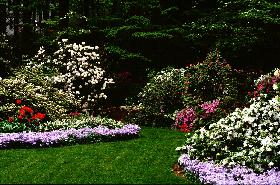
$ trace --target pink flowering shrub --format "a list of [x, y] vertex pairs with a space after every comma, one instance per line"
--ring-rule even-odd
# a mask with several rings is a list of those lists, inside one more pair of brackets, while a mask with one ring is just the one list
[[187, 132], [191, 131], [191, 130], [193, 126], [193, 122], [196, 120], [197, 116], [195, 110], [192, 108], [185, 108], [177, 113], [175, 121], [175, 127], [179, 129], [183, 132]]
[[200, 125], [206, 122], [211, 123], [211, 118], [213, 118], [218, 109], [218, 107], [220, 104], [220, 100], [216, 99], [211, 102], [205, 102], [197, 106], [193, 107], [188, 107], [179, 111], [176, 115], [174, 127], [179, 130], [183, 132], [190, 132], [192, 129], [201, 127], [200, 126]]

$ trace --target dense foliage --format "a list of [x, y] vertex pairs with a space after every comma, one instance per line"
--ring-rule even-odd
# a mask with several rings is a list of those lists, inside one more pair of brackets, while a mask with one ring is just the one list
[[276, 63], [267, 61], [274, 61], [274, 58], [279, 58], [279, 44], [280, 37], [277, 31], [280, 23], [278, 13], [280, 7], [278, 2], [274, 0], [238, 0], [234, 1], [226, 0], [192, 0], [188, 1], [180, 0], [113, 0], [89, 1], [85, 0], [71, 1], [16, 1], [12, 3], [6, 0], [1, 0], [0, 8], [7, 8], [7, 12], [3, 11], [3, 16], [9, 20], [6, 24], [3, 20], [3, 26], [8, 26], [9, 34], [13, 36], [10, 43], [13, 47], [14, 53], [11, 58], [12, 62], [21, 65], [20, 60], [23, 54], [34, 54], [42, 44], [48, 50], [54, 50], [58, 47], [56, 43], [66, 37], [72, 42], [80, 43], [86, 40], [91, 45], [97, 45], [104, 49], [104, 57], [109, 64], [111, 73], [116, 74], [126, 71], [132, 73], [132, 87], [119, 85], [121, 86], [114, 91], [125, 96], [115, 96], [120, 100], [114, 104], [123, 104], [126, 96], [135, 96], [145, 84], [146, 68], [152, 68], [158, 71], [170, 65], [176, 68], [180, 68], [195, 61], [203, 59], [209, 51], [218, 48], [223, 56], [227, 58], [229, 63], [233, 66], [245, 67], [249, 65], [254, 68], [262, 68], [267, 71], [275, 67]]
[[[260, 91], [263, 88], [258, 88], [269, 79], [276, 79], [271, 82], [272, 91], [259, 94], [255, 93], [255, 97], [251, 99], [250, 106], [242, 109], [237, 108], [235, 111], [229, 114], [215, 123], [213, 123], [207, 128], [203, 127], [193, 133], [187, 135], [187, 142], [183, 147], [179, 147], [178, 150], [182, 150], [192, 159], [198, 159], [202, 161], [209, 160], [213, 160], [216, 164], [220, 164], [229, 167], [235, 167], [238, 165], [249, 167], [258, 173], [279, 168], [279, 105], [279, 85], [278, 81], [279, 77], [279, 69], [275, 69], [274, 71], [262, 76], [254, 82], [256, 86]], [[223, 172], [222, 176], [227, 172]], [[241, 174], [242, 177], [245, 174]]]

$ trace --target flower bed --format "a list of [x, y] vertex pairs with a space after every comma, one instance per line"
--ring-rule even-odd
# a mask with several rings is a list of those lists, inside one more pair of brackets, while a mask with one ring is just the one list
[[[183, 166], [185, 170], [197, 174], [203, 183], [212, 184], [280, 184], [280, 133], [280, 126], [279, 122], [280, 118], [279, 110], [280, 110], [279, 88], [280, 82], [274, 79], [280, 78], [279, 69], [275, 69], [273, 74], [273, 72], [261, 77], [255, 81], [256, 88], [254, 97], [249, 101], [250, 105], [241, 109], [237, 108], [225, 117], [207, 127], [203, 127], [191, 133], [187, 133], [187, 140], [184, 146], [175, 149], [183, 153], [178, 162]], [[269, 84], [264, 90], [263, 87], [265, 83]]]
[[138, 136], [141, 129], [138, 125], [128, 124], [120, 128], [110, 129], [104, 126], [98, 126], [94, 128], [88, 128], [88, 127], [77, 129], [56, 130], [48, 132], [31, 132], [9, 133], [0, 133], [0, 148], [8, 148], [21, 147], [19, 148], [26, 147], [42, 147], [55, 145], [55, 146], [59, 145], [75, 143], [97, 142], [103, 140], [112, 140], [118, 138], [128, 138]]
[[213, 161], [203, 162], [197, 160], [193, 160], [186, 154], [182, 154], [178, 160], [178, 162], [184, 169], [186, 171], [196, 174], [199, 178], [202, 183], [209, 184], [222, 184], [220, 185], [229, 184], [243, 184], [247, 185], [252, 184], [252, 185], [259, 184], [268, 184], [273, 185], [280, 184], [280, 172], [277, 168], [273, 168], [261, 174], [254, 173], [253, 170], [244, 166], [240, 166], [238, 165], [233, 168], [228, 168], [222, 165], [221, 166], [215, 165]]

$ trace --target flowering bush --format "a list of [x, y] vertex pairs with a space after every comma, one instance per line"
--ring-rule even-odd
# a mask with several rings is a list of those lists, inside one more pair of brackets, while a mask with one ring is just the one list
[[214, 160], [216, 163], [230, 166], [238, 164], [247, 166], [254, 169], [256, 171], [263, 171], [272, 167], [279, 167], [280, 161], [280, 155], [279, 151], [280, 147], [279, 122], [280, 118], [279, 114], [280, 104], [277, 97], [264, 102], [259, 96], [258, 98], [252, 100], [252, 103], [249, 108], [237, 109], [226, 117], [221, 119], [216, 123], [211, 124], [208, 129], [202, 128], [194, 132], [192, 136], [188, 136], [186, 144], [187, 145], [180, 149], [187, 149], [188, 154], [193, 158], [205, 160], [210, 158]]
[[45, 126], [40, 127], [40, 131], [49, 131], [63, 129], [72, 129], [70, 128], [78, 129], [86, 127], [93, 128], [99, 126], [105, 126], [109, 128], [120, 128], [124, 126], [124, 123], [120, 121], [118, 121], [108, 118], [98, 116], [96, 117], [91, 116], [87, 114], [80, 114], [82, 115], [69, 119], [64, 119], [52, 121], [48, 121]]
[[54, 146], [66, 144], [76, 143], [80, 143], [97, 142], [103, 140], [107, 140], [128, 138], [137, 136], [141, 130], [139, 126], [131, 124], [127, 124], [119, 128], [110, 129], [107, 127], [101, 125], [94, 128], [89, 128], [87, 127], [78, 129], [74, 129], [58, 130], [47, 132], [31, 132], [9, 133], [0, 133], [0, 148], [31, 147], [42, 147], [50, 146], [54, 145]]
[[202, 128], [194, 132], [193, 136], [188, 137], [186, 144], [191, 146], [193, 148], [188, 151], [191, 157], [201, 159], [205, 159], [210, 158], [219, 164], [230, 165], [240, 164], [245, 165], [259, 171], [272, 167], [279, 164], [280, 155], [279, 151], [280, 145], [279, 141], [280, 137], [279, 132], [279, 120], [280, 118], [278, 112], [280, 107], [279, 100], [273, 99], [268, 101], [254, 100], [250, 107], [242, 110], [238, 109], [224, 118], [220, 119], [217, 123], [213, 123], [209, 126], [209, 130]]
[[[175, 122], [173, 126], [174, 127], [179, 129], [184, 132], [188, 132], [192, 130], [194, 128], [199, 128], [202, 126], [208, 126], [213, 122], [213, 117], [216, 116], [215, 114], [221, 101], [217, 100], [213, 100], [212, 102], [205, 102], [199, 105], [200, 106], [190, 107], [183, 109], [176, 114]], [[214, 118], [215, 121], [217, 119], [215, 118]]]
[[[97, 52], [98, 46], [93, 47], [85, 45], [85, 41], [80, 44], [68, 44], [68, 39], [62, 39], [62, 42], [59, 42], [59, 49], [51, 56], [45, 54], [45, 50], [41, 47], [36, 57], [40, 64], [45, 65], [57, 72], [54, 76], [50, 77], [56, 85], [57, 88], [62, 88], [66, 93], [70, 94], [75, 97], [81, 101], [86, 102], [91, 102], [94, 106], [101, 99], [105, 99], [108, 97], [104, 94], [104, 90], [108, 87], [108, 84], [114, 83], [112, 78], [106, 78], [105, 70], [103, 69], [99, 59], [99, 55]], [[30, 64], [32, 67], [33, 63]]]
[[42, 109], [49, 115], [51, 119], [55, 119], [59, 118], [66, 117], [68, 112], [72, 110], [77, 108], [82, 103], [75, 99], [75, 97], [70, 94], [58, 89], [54, 87], [54, 82], [49, 78], [56, 72], [41, 64], [37, 65], [28, 65], [22, 68], [18, 69], [14, 71], [14, 76], [0, 80], [0, 113], [4, 114], [15, 113], [19, 108], [14, 104], [14, 100], [19, 99], [23, 99], [31, 101], [33, 106], [38, 109]]
[[201, 63], [197, 63], [196, 65], [191, 65], [186, 68], [185, 77], [186, 78], [185, 83], [185, 90], [183, 95], [184, 101], [185, 106], [195, 106], [202, 103], [207, 101], [211, 101], [215, 99], [220, 99], [223, 107], [228, 104], [232, 107], [237, 98], [238, 93], [237, 88], [237, 80], [233, 74], [233, 70], [230, 65], [225, 62], [226, 61], [221, 61], [222, 59], [218, 52], [210, 52], [207, 57], [206, 60]]
[[[165, 115], [172, 114], [175, 110], [183, 108], [182, 99], [182, 94], [183, 90], [184, 76], [185, 71], [186, 70], [182, 69], [167, 68], [157, 73], [154, 77], [153, 76], [150, 80], [139, 94], [138, 94], [141, 111], [133, 115], [133, 122], [138, 122], [142, 124], [144, 123], [149, 124], [153, 123], [159, 125], [163, 125], [164, 123]], [[169, 126], [171, 125], [169, 122]]]

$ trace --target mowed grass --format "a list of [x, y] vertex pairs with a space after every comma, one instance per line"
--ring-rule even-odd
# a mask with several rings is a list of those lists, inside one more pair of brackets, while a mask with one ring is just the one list
[[173, 131], [168, 129], [158, 128], [142, 128], [141, 135], [138, 139], [123, 141], [68, 146], [55, 148], [19, 149], [0, 150], [0, 183], [4, 184], [11, 183], [41, 183], [48, 184], [53, 183], [57, 184], [74, 183], [81, 184], [85, 183], [110, 184], [188, 184], [193, 184], [199, 182], [192, 176], [188, 176], [184, 178], [176, 176], [172, 173], [172, 166], [178, 160], [178, 155], [175, 148], [184, 144], [185, 138], [184, 133]]

